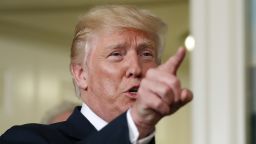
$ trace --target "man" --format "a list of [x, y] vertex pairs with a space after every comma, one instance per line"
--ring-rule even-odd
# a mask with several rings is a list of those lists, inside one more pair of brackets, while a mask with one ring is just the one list
[[20, 126], [16, 126], [8, 130], [1, 138], [1, 143], [38, 143], [42, 144], [51, 143], [57, 143], [66, 144], [70, 143], [89, 144], [121, 144], [138, 143], [143, 144], [154, 143], [154, 132], [156, 123], [164, 117], [172, 114], [187, 103], [192, 100], [192, 94], [190, 90], [181, 88], [181, 85], [176, 73], [185, 56], [185, 48], [180, 48], [174, 56], [169, 59], [166, 63], [159, 65], [159, 58], [161, 50], [163, 47], [163, 36], [167, 26], [158, 18], [146, 11], [129, 6], [121, 6], [111, 5], [105, 6], [97, 7], [88, 12], [77, 24], [71, 50], [71, 63], [70, 67], [77, 93], [83, 102], [82, 107], [77, 107], [67, 121], [50, 125], [44, 125], [32, 124]]

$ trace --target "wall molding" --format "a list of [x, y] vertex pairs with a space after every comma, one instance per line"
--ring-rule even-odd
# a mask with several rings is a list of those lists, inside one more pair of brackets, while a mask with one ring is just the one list
[[195, 37], [196, 43], [195, 49], [192, 53], [191, 67], [192, 71], [191, 75], [192, 79], [192, 88], [194, 92], [194, 100], [192, 103], [192, 114], [193, 120], [192, 124], [193, 144], [246, 144], [246, 111], [245, 107], [246, 101], [245, 83], [246, 79], [245, 70], [246, 70], [245, 61], [245, 19], [244, 0], [190, 0], [191, 27], [192, 35]]

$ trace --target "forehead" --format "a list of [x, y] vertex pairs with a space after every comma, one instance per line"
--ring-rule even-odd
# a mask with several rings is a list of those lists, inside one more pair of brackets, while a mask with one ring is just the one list
[[157, 43], [156, 38], [153, 34], [150, 34], [146, 32], [139, 30], [131, 28], [124, 28], [120, 29], [108, 30], [103, 30], [99, 32], [98, 31], [94, 37], [96, 43], [97, 41], [97, 44], [102, 43], [103, 43], [105, 48], [108, 45], [128, 44], [127, 45], [134, 43], [138, 45], [140, 44], [144, 44], [149, 45], [154, 48], [156, 48]]

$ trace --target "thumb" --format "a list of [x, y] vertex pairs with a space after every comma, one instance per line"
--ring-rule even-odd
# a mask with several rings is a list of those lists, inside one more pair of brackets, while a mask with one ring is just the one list
[[185, 58], [186, 50], [186, 49], [182, 47], [180, 48], [179, 48], [175, 55], [171, 57], [163, 64], [159, 66], [159, 69], [170, 72], [171, 73], [175, 75], [176, 75], [177, 71], [184, 59]]

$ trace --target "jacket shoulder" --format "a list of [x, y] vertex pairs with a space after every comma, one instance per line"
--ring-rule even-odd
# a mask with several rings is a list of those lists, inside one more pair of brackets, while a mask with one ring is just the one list
[[0, 143], [2, 144], [9, 143], [13, 144], [18, 143], [30, 143], [45, 144], [49, 142], [49, 139], [54, 139], [58, 137], [58, 133], [56, 129], [57, 125], [52, 125], [34, 124], [24, 124], [26, 125], [14, 126], [12, 127], [5, 132], [0, 138]]
[[10, 143], [31, 143], [36, 141], [37, 143], [44, 144], [45, 142], [45, 141], [42, 136], [40, 131], [46, 127], [45, 125], [35, 124], [25, 124], [27, 125], [14, 126], [7, 130], [0, 138], [0, 142], [1, 144]]

